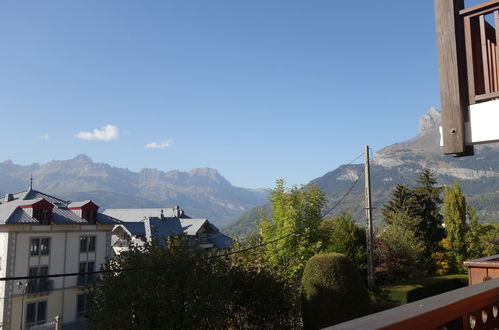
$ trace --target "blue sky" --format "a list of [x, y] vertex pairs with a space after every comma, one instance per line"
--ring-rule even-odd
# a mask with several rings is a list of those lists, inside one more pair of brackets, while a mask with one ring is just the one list
[[136, 171], [145, 168], [189, 170], [196, 167], [214, 167], [233, 184], [246, 187], [272, 187], [276, 178], [283, 178], [290, 184], [302, 184], [356, 158], [367, 143], [375, 150], [417, 135], [419, 118], [432, 106], [440, 107], [433, 1], [366, 1], [226, 0], [158, 1], [102, 0], [67, 1], [3, 1], [0, 5], [0, 142], [0, 161], [8, 159], [21, 164], [42, 163], [55, 159], [68, 159], [84, 152], [96, 161]]

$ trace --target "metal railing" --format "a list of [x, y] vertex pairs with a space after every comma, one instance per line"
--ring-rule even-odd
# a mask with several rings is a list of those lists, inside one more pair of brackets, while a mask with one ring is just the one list
[[499, 98], [499, 43], [498, 45], [499, 36], [499, 0], [492, 0], [460, 11], [460, 15], [464, 21], [464, 35], [466, 51], [466, 57], [468, 84], [469, 103], [473, 104], [494, 99]]
[[326, 329], [405, 329], [470, 329], [475, 330], [499, 328], [499, 279], [494, 279], [489, 281], [455, 290], [381, 312], [333, 326]]
[[94, 274], [82, 274], [77, 276], [77, 286], [86, 286], [91, 284], [95, 281], [96, 277]]
[[53, 290], [53, 280], [46, 279], [44, 278], [39, 278], [41, 279], [30, 280], [26, 288], [26, 294], [33, 294], [38, 293], [49, 292]]

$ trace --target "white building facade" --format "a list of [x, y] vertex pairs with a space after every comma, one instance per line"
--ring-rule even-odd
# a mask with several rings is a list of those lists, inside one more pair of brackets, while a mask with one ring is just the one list
[[84, 314], [90, 303], [83, 289], [94, 277], [87, 272], [97, 271], [111, 254], [111, 233], [113, 226], [119, 221], [98, 212], [98, 206], [90, 201], [71, 203], [31, 189], [24, 192], [6, 195], [0, 203], [0, 278], [27, 277], [74, 273], [80, 275], [40, 278], [32, 278], [0, 281], [0, 321], [4, 329], [25, 329], [51, 323], [58, 315], [64, 328], [78, 329], [80, 324], [84, 324]]

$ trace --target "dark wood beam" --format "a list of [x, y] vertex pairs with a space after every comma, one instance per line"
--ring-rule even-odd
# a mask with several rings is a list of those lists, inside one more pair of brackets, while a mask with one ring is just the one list
[[440, 80], [441, 108], [442, 108], [442, 131], [445, 154], [452, 154], [456, 156], [462, 156], [473, 155], [473, 147], [465, 145], [465, 131], [464, 124], [468, 119], [468, 108], [469, 104], [466, 59], [466, 52], [464, 38], [464, 24], [458, 12], [464, 9], [464, 0], [435, 0], [436, 26]]

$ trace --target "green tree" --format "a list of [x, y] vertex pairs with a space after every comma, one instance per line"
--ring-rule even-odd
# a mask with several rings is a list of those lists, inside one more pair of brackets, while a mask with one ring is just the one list
[[383, 206], [382, 213], [383, 220], [390, 226], [397, 226], [413, 232], [417, 235], [419, 234], [418, 230], [423, 220], [418, 213], [418, 206], [414, 192], [404, 185], [398, 184], [391, 193], [391, 198], [386, 205]]
[[499, 224], [488, 224], [483, 226], [483, 232], [480, 239], [483, 245], [483, 255], [488, 256], [499, 254]]
[[375, 261], [375, 270], [377, 283], [381, 284], [398, 281], [404, 279], [421, 277], [427, 274], [429, 261], [425, 253], [425, 245], [423, 240], [415, 235], [415, 232], [405, 227], [394, 225], [389, 225], [376, 237], [374, 253]]
[[462, 262], [467, 258], [466, 235], [467, 230], [466, 221], [467, 210], [466, 205], [466, 201], [461, 189], [459, 183], [455, 182], [452, 186], [446, 187], [444, 197], [444, 217], [445, 229], [447, 233], [447, 237], [450, 243], [456, 259], [456, 264], [458, 268], [461, 268]]
[[416, 204], [414, 192], [405, 185], [398, 184], [391, 193], [391, 199], [382, 208], [382, 215], [385, 222], [390, 225], [400, 225], [400, 226], [415, 230], [422, 220], [417, 213], [417, 204]]
[[472, 259], [479, 258], [484, 256], [483, 251], [484, 250], [482, 246], [481, 237], [484, 233], [484, 226], [478, 223], [478, 219], [475, 208], [469, 205], [467, 212], [468, 217], [469, 221], [468, 229], [466, 233], [466, 237], [467, 258]]
[[416, 181], [419, 185], [414, 188], [415, 201], [417, 205], [417, 213], [422, 220], [419, 225], [418, 234], [424, 241], [426, 246], [425, 251], [427, 257], [431, 256], [432, 252], [436, 250], [440, 241], [444, 238], [445, 234], [444, 230], [442, 226], [443, 221], [442, 216], [440, 213], [440, 206], [442, 203], [440, 196], [442, 194], [443, 188], [439, 186], [436, 178], [430, 169], [425, 168], [422, 171], [418, 180]]
[[321, 190], [313, 186], [306, 189], [294, 187], [286, 188], [283, 180], [277, 180], [275, 189], [271, 190], [270, 199], [272, 207], [272, 219], [263, 218], [259, 224], [261, 239], [265, 243], [290, 234], [287, 238], [265, 246], [264, 251], [265, 258], [273, 268], [283, 273], [288, 279], [299, 279], [307, 260], [319, 251], [321, 245], [319, 227], [321, 220], [321, 211], [325, 203], [325, 195]]
[[[88, 290], [93, 302], [87, 316], [92, 329], [245, 329], [290, 328], [294, 325], [299, 314], [296, 310], [296, 296], [288, 282], [271, 272], [269, 267], [246, 262], [251, 255], [235, 254], [227, 258], [215, 257], [208, 258], [204, 252], [186, 245], [182, 237], [168, 239], [167, 244], [160, 244], [156, 241], [146, 244], [142, 247], [134, 247], [113, 259], [108, 261], [103, 269], [108, 271]], [[131, 271], [119, 271], [123, 268], [135, 270]]]
[[365, 277], [367, 256], [366, 243], [366, 234], [365, 229], [358, 226], [350, 213], [346, 212], [337, 217], [326, 219], [321, 223], [320, 228], [322, 240], [322, 245], [321, 252], [328, 253], [332, 252], [344, 254], [352, 260], [361, 274]]
[[437, 181], [430, 169], [423, 169], [414, 189], [411, 189], [404, 185], [398, 184], [391, 194], [391, 199], [382, 207], [382, 216], [387, 226], [379, 239], [380, 243], [378, 257], [380, 264], [393, 268], [389, 269], [382, 266], [378, 267], [379, 272], [386, 273], [386, 279], [393, 279], [408, 275], [415, 270], [413, 265], [417, 265], [417, 274], [433, 271], [432, 255], [438, 248], [440, 240], [444, 237], [444, 231], [442, 227], [442, 217], [439, 212], [441, 201], [440, 196], [442, 188], [437, 185]]

